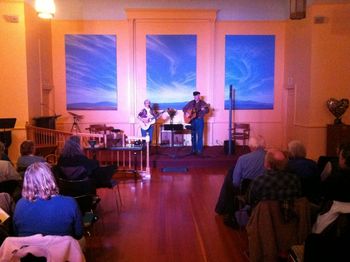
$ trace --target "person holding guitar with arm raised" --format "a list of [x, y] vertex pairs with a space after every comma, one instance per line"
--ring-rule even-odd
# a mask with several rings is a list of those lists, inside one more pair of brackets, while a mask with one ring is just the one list
[[150, 145], [152, 144], [152, 140], [154, 127], [156, 120], [162, 113], [157, 114], [155, 110], [151, 107], [151, 103], [149, 99], [144, 100], [144, 107], [139, 113], [137, 117], [141, 130], [142, 137], [146, 137], [147, 133], [149, 134], [150, 140]]
[[203, 153], [203, 142], [204, 120], [204, 115], [209, 112], [209, 105], [205, 101], [201, 100], [199, 91], [194, 91], [193, 93], [194, 99], [187, 103], [183, 109], [185, 123], [190, 123], [191, 125], [192, 150], [191, 154], [195, 154], [200, 155]]

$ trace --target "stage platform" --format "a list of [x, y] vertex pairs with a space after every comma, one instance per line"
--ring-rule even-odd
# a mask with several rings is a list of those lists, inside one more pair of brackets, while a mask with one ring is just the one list
[[182, 168], [205, 167], [225, 167], [229, 168], [236, 162], [238, 157], [243, 154], [249, 152], [249, 147], [237, 146], [234, 149], [234, 154], [230, 155], [226, 154], [223, 146], [210, 146], [204, 147], [203, 154], [201, 155], [190, 155], [191, 151], [191, 146], [184, 146], [182, 147], [152, 147], [150, 157], [150, 167], [157, 168], [169, 168], [170, 170], [173, 168]]

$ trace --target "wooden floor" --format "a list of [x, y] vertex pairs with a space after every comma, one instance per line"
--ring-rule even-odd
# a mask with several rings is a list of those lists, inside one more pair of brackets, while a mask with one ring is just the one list
[[158, 169], [152, 169], [152, 176], [150, 180], [139, 181], [127, 180], [120, 184], [123, 206], [121, 211], [118, 215], [114, 193], [107, 189], [100, 189], [98, 193], [102, 199], [97, 211], [100, 218], [93, 227], [92, 236], [87, 239], [87, 246], [86, 257], [87, 261], [135, 261], [194, 262], [208, 261], [223, 262], [227, 261], [244, 262], [248, 261], [246, 254], [247, 246], [246, 232], [242, 230], [234, 230], [223, 225], [222, 218], [214, 212], [216, 202], [227, 168], [191, 168], [185, 173], [163, 173]]

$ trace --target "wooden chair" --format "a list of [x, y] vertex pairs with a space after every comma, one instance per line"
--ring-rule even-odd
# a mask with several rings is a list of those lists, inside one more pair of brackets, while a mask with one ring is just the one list
[[242, 144], [245, 145], [247, 145], [247, 143], [250, 137], [250, 124], [248, 123], [234, 123], [234, 126], [232, 132], [232, 139], [236, 141], [238, 140], [242, 140]]

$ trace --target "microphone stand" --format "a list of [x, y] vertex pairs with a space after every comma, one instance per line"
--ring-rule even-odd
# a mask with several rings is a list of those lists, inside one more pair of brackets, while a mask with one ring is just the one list
[[229, 133], [228, 150], [228, 154], [231, 155], [232, 153], [232, 117], [233, 101], [233, 94], [232, 85], [230, 85], [230, 102], [229, 119]]

